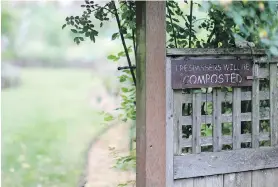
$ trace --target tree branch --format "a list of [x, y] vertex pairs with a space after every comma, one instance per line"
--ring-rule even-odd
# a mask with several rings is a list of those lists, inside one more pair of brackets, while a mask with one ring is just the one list
[[[133, 28], [132, 29], [132, 35], [133, 43], [134, 53], [136, 57], [137, 52], [136, 45], [135, 32]], [[129, 2], [129, 7], [130, 11], [133, 11], [132, 8], [131, 2], [130, 4]], [[136, 59], [135, 57], [135, 61], [136, 63]]]
[[119, 15], [114, 1], [110, 1], [113, 3], [113, 7], [115, 12], [115, 15], [119, 31], [123, 47], [124, 47], [124, 50], [127, 58], [128, 64], [132, 77], [135, 87], [136, 85], [136, 80], [134, 71], [133, 71], [131, 62], [130, 57], [128, 52], [128, 48], [127, 48], [126, 44], [122, 31], [122, 27], [120, 21]]
[[178, 48], [176, 36], [176, 34], [173, 24], [172, 18], [169, 10], [170, 10], [169, 6], [166, 2], [166, 6], [169, 16], [171, 25], [173, 32], [174, 37], [175, 47]]
[[192, 0], [190, 2], [190, 27], [189, 42], [189, 48], [191, 48], [192, 33], [192, 21], [193, 15], [192, 17], [193, 8], [193, 4]]

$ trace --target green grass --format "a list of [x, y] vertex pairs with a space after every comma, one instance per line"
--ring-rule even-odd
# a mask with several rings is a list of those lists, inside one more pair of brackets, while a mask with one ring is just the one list
[[100, 79], [87, 70], [59, 69], [23, 69], [22, 74], [22, 85], [18, 88], [3, 90], [2, 95], [2, 187], [64, 187], [76, 186], [78, 179], [83, 168], [84, 156], [84, 152], [87, 147], [90, 140], [105, 126], [101, 124], [102, 118], [96, 110], [89, 106], [89, 94], [93, 89], [97, 89], [100, 84]]

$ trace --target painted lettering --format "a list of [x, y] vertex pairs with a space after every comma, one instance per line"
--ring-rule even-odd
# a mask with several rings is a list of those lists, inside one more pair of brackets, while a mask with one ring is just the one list
[[[190, 76], [189, 82], [191, 83], [189, 84], [196, 84], [197, 80], [197, 77], [195, 75], [191, 75], [193, 76]], [[194, 78], [194, 82], [192, 82], [192, 78]]]
[[221, 74], [219, 75], [219, 79], [218, 83], [220, 84], [224, 82], [224, 76], [225, 75]]
[[225, 71], [229, 71], [229, 67], [228, 64], [224, 64], [224, 66], [223, 66]]
[[183, 80], [184, 81], [182, 82], [187, 84], [188, 80], [186, 80], [190, 77], [188, 76], [184, 76]]
[[249, 64], [246, 64], [245, 66], [245, 70], [248, 70], [249, 72], [250, 68]]
[[205, 77], [203, 74], [202, 76], [198, 76], [198, 82], [201, 84], [206, 84]]
[[183, 71], [183, 65], [178, 66], [180, 67], [180, 71]]
[[236, 78], [238, 83], [241, 83], [242, 82], [242, 78], [238, 73], [236, 77], [238, 78]]
[[237, 79], [237, 74], [233, 73], [231, 73], [231, 79], [230, 77], [231, 83], [237, 83], [236, 77]]
[[[214, 73], [211, 77], [210, 82], [212, 83], [217, 83], [217, 75], [215, 74]], [[213, 77], [215, 81], [213, 82]]]

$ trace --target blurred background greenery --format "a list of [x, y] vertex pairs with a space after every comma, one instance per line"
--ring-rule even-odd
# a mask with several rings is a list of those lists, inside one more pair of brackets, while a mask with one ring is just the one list
[[1, 98], [2, 116], [2, 187], [9, 187], [63, 187], [76, 186], [77, 182], [84, 167], [85, 153], [89, 143], [102, 129], [106, 127], [99, 112], [116, 108], [118, 83], [115, 79], [117, 75], [116, 64], [107, 61], [106, 56], [122, 47], [116, 42], [111, 40], [111, 33], [114, 33], [114, 22], [106, 24], [95, 44], [88, 41], [79, 46], [74, 43], [70, 32], [61, 28], [67, 16], [80, 11], [80, 1], [1, 1], [1, 24], [2, 33], [1, 42], [2, 47], [1, 56], [1, 67], [2, 94]]

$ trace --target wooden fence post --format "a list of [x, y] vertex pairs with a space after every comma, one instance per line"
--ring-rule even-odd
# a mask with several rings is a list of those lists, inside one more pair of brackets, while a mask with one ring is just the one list
[[165, 85], [166, 81], [165, 74], [166, 50], [166, 34], [165, 1], [136, 1], [137, 46], [136, 67], [137, 86], [136, 97], [136, 110], [137, 114], [136, 125], [136, 134], [137, 138], [136, 143], [137, 154], [136, 183], [136, 187], [166, 187], [166, 129], [166, 102]]

